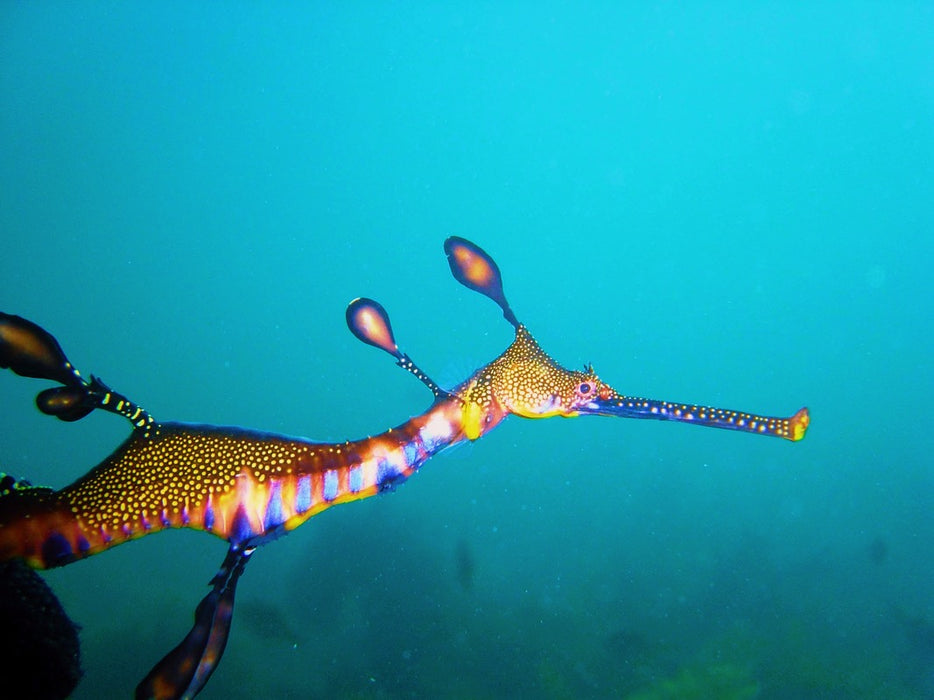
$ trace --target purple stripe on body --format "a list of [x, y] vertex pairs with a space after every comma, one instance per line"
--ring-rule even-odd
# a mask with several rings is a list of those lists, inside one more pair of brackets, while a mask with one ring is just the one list
[[299, 478], [296, 496], [295, 511], [300, 514], [305, 512], [312, 507], [312, 488], [310, 475], [305, 475]]
[[236, 510], [227, 540], [235, 544], [244, 542], [250, 539], [256, 534], [253, 530], [246, 512], [242, 504]]
[[263, 526], [266, 531], [281, 525], [285, 521], [284, 508], [282, 498], [282, 486], [281, 481], [275, 480], [270, 482], [270, 491], [265, 513]]
[[337, 498], [339, 489], [339, 478], [338, 471], [334, 469], [325, 472], [324, 475], [322, 494], [325, 501], [332, 501]]
[[44, 541], [41, 547], [41, 558], [46, 565], [54, 565], [57, 563], [62, 563], [73, 556], [73, 551], [71, 546], [67, 539], [59, 533], [54, 532]]
[[407, 466], [414, 468], [419, 459], [419, 450], [416, 437], [414, 439], [407, 443], [405, 443], [403, 447], [404, 455]]
[[356, 493], [363, 489], [363, 469], [361, 466], [357, 466], [350, 469], [349, 474], [349, 488], [351, 492]]
[[394, 489], [396, 485], [405, 481], [405, 475], [400, 472], [395, 465], [391, 463], [388, 459], [381, 459], [378, 464], [377, 469], [377, 486], [379, 492], [390, 491]]

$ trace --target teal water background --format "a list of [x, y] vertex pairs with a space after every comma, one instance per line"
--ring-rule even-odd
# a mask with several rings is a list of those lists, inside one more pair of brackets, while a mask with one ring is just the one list
[[[487, 249], [499, 263], [512, 306], [549, 353], [568, 367], [592, 362], [604, 380], [626, 393], [786, 416], [808, 404], [812, 429], [801, 444], [664, 423], [593, 419], [530, 421], [514, 418], [476, 444], [435, 459], [393, 494], [333, 509], [256, 553], [240, 584], [232, 641], [203, 698], [616, 697], [915, 698], [934, 697], [934, 526], [930, 428], [934, 224], [934, 10], [930, 3], [409, 3], [7, 3], [0, 5], [0, 305], [53, 331], [77, 367], [96, 374], [164, 419], [240, 425], [330, 440], [372, 435], [424, 409], [426, 390], [345, 330], [343, 306], [356, 295], [374, 296], [389, 310], [400, 346], [441, 382], [454, 383], [503, 351], [512, 335], [493, 304], [452, 281], [440, 247], [446, 235], [463, 235]], [[164, 532], [45, 575], [82, 629], [85, 678], [75, 698], [126, 697], [152, 664], [182, 637], [226, 548], [210, 535]], [[40, 415], [31, 403], [42, 382], [0, 375], [0, 468], [40, 483], [63, 487], [107, 455], [128, 431], [110, 414], [66, 425]]]

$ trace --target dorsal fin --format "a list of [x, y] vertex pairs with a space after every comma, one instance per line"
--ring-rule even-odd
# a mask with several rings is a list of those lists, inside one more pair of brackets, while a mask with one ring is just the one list
[[394, 337], [387, 312], [378, 302], [367, 298], [356, 298], [348, 306], [346, 312], [347, 325], [351, 332], [361, 341], [385, 351], [396, 359], [396, 364], [410, 373], [426, 385], [436, 398], [448, 396], [448, 392], [441, 388], [404, 353], [400, 351]]
[[498, 304], [503, 311], [504, 317], [517, 329], [520, 324], [509, 305], [503, 290], [501, 274], [496, 263], [485, 251], [475, 244], [463, 238], [453, 236], [445, 239], [444, 248], [453, 276], [463, 285], [490, 298]]

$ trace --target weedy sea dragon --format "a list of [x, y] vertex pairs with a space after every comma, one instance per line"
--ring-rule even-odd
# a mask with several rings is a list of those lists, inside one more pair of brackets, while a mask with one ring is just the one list
[[40, 391], [35, 402], [41, 411], [65, 421], [77, 421], [97, 409], [119, 414], [132, 424], [131, 434], [110, 456], [69, 486], [54, 491], [5, 476], [0, 481], [0, 561], [19, 557], [38, 570], [65, 565], [138, 537], [169, 528], [189, 527], [209, 532], [227, 541], [229, 550], [206, 595], [196, 608], [194, 625], [188, 635], [155, 666], [136, 688], [136, 698], [191, 698], [203, 688], [221, 658], [229, 635], [237, 582], [255, 548], [290, 531], [329, 506], [368, 497], [397, 486], [434, 455], [464, 440], [477, 440], [512, 414], [532, 418], [596, 415], [667, 420], [796, 440], [802, 439], [810, 421], [806, 407], [786, 419], [736, 411], [622, 395], [598, 378], [590, 365], [579, 371], [565, 369], [552, 360], [515, 316], [504, 295], [499, 268], [481, 248], [464, 239], [452, 236], [443, 244], [452, 273], [459, 282], [497, 302], [516, 337], [504, 353], [448, 391], [429, 378], [396, 344], [386, 311], [375, 301], [361, 297], [351, 302], [345, 315], [355, 337], [392, 355], [398, 365], [415, 376], [431, 390], [434, 399], [426, 411], [376, 436], [330, 444], [241, 428], [157, 421], [145, 410], [92, 375], [87, 379], [72, 366], [54, 337], [35, 323], [17, 316], [0, 313], [0, 366], [23, 376], [51, 380], [61, 385]]

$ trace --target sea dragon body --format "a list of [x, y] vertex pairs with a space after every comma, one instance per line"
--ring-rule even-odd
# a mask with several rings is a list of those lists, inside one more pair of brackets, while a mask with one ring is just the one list
[[378, 435], [339, 443], [325, 443], [240, 428], [156, 421], [143, 409], [93, 376], [87, 381], [74, 369], [53, 337], [34, 322], [0, 313], [0, 365], [24, 376], [54, 380], [63, 385], [42, 391], [37, 398], [39, 410], [67, 421], [78, 420], [97, 408], [120, 414], [132, 423], [132, 433], [113, 454], [69, 486], [57, 491], [4, 477], [0, 481], [0, 560], [21, 558], [34, 568], [56, 567], [103, 551], [118, 544], [166, 528], [186, 527], [204, 530], [229, 542], [229, 551], [208, 593], [196, 610], [194, 627], [186, 638], [153, 668], [137, 689], [137, 698], [193, 697], [204, 686], [222, 655], [229, 631], [237, 580], [255, 548], [289, 531], [330, 506], [371, 496], [402, 483], [430, 457], [459, 442], [481, 438], [511, 414], [532, 418], [589, 414], [670, 420], [774, 436], [796, 441], [802, 438], [810, 421], [806, 407], [788, 418], [767, 417], [723, 409], [623, 396], [599, 379], [590, 366], [581, 371], [562, 368], [544, 352], [507, 305], [497, 264], [480, 248], [456, 236], [444, 243], [450, 266], [457, 281], [495, 300], [515, 330], [515, 339], [504, 353], [448, 392], [438, 386], [396, 345], [386, 312], [375, 300], [355, 299], [346, 310], [349, 329], [361, 340], [384, 350], [432, 391], [434, 399], [427, 411]]
[[455, 426], [457, 407], [450, 401], [436, 403], [428, 412], [377, 436], [337, 444], [319, 443], [299, 438], [236, 428], [182, 423], [153, 423], [144, 431], [137, 428], [113, 454], [82, 478], [59, 491], [25, 490], [20, 500], [34, 499], [33, 517], [19, 519], [0, 528], [0, 558], [22, 557], [34, 568], [50, 568], [101, 552], [122, 542], [168, 528], [186, 527], [208, 531], [241, 549], [257, 546], [288, 532], [331, 505], [371, 496], [404, 480], [428, 458], [464, 436]]

